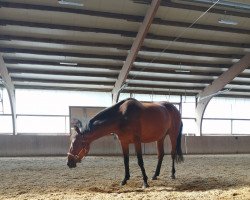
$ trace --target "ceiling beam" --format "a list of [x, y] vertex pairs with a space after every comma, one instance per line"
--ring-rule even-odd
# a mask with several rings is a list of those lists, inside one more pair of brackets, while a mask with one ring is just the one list
[[63, 87], [58, 86], [58, 87], [48, 85], [46, 86], [29, 85], [18, 85], [18, 83], [15, 87], [18, 89], [37, 89], [42, 90], [40, 89], [49, 90], [60, 90], [77, 91], [87, 91], [94, 92], [92, 91], [101, 92], [111, 92], [111, 89], [107, 89], [103, 88], [104, 89], [98, 88], [83, 88], [71, 86], [69, 87], [65, 87], [61, 86]]
[[[197, 94], [197, 92], [193, 92], [183, 91], [183, 92], [171, 90], [169, 91], [171, 92], [167, 91], [163, 91], [151, 90], [145, 91], [147, 90], [132, 89], [126, 88], [121, 92], [124, 93], [141, 94], [145, 94], [152, 95], [153, 92], [153, 95], [164, 95], [166, 96], [171, 95], [175, 95], [192, 96], [196, 96]], [[246, 93], [246, 92], [243, 94], [223, 94], [217, 95], [220, 97], [238, 98], [250, 98], [250, 93]]]
[[[139, 84], [131, 84], [126, 88], [131, 88], [135, 89], [140, 88], [146, 88], [144, 89], [150, 92], [151, 91], [157, 91], [157, 89], [163, 89], [171, 91], [176, 90], [185, 90], [187, 92], [195, 90], [199, 90], [201, 91], [206, 87], [204, 86], [199, 86], [201, 85], [193, 86], [187, 86], [178, 84], [174, 85], [168, 85], [168, 83], [166, 83], [166, 85], [148, 84], [144, 84], [137, 83]], [[250, 88], [246, 89], [239, 89], [233, 88], [227, 93], [234, 92], [239, 92], [243, 93], [245, 92], [250, 93]]]
[[144, 94], [153, 95], [151, 96], [156, 95], [165, 95], [167, 96], [168, 94], [173, 95], [179, 95], [194, 96], [198, 93], [196, 92], [188, 92], [188, 93], [176, 91], [170, 91], [170, 93], [165, 91], [151, 91], [153, 90], [147, 91], [145, 90], [135, 89], [126, 88], [121, 92], [124, 93], [140, 94]]
[[116, 65], [107, 65], [91, 64], [87, 64], [77, 63], [77, 66], [63, 65], [60, 64], [60, 62], [52, 61], [34, 60], [25, 60], [14, 58], [4, 58], [6, 65], [7, 67], [10, 64], [15, 64], [30, 65], [34, 65], [51, 66], [60, 66], [64, 67], [66, 66], [70, 68], [80, 67], [81, 68], [101, 68], [113, 70], [120, 70], [120, 65], [114, 66]]
[[117, 102], [119, 97], [119, 93], [122, 86], [127, 77], [128, 74], [130, 70], [144, 40], [156, 13], [160, 4], [160, 0], [152, 0], [152, 2], [150, 6], [140, 27], [137, 35], [132, 45], [131, 49], [121, 70], [112, 92], [112, 96], [113, 104]]
[[99, 47], [112, 48], [128, 50], [130, 47], [130, 45], [118, 44], [114, 44], [102, 42], [93, 42], [74, 40], [49, 38], [40, 38], [42, 37], [36, 38], [38, 37], [22, 36], [10, 35], [0, 34], [0, 42], [1, 40], [6, 41], [10, 41], [12, 40], [17, 41], [21, 41], [39, 43], [58, 44], [70, 45], [79, 46], [84, 46]]
[[[38, 65], [46, 65], [57, 66], [61, 63], [60, 62], [52, 61], [48, 61], [30, 60], [31, 58], [29, 60], [25, 60], [16, 58], [4, 58], [4, 60], [7, 65], [10, 64], [19, 64]], [[181, 62], [181, 65], [184, 66], [201, 68], [205, 67], [209, 67], [217, 69], [225, 69], [230, 67], [232, 65], [228, 64], [213, 64], [207, 63], [187, 62]], [[152, 67], [149, 59], [139, 58], [137, 58], [137, 62], [136, 60], [137, 65], [133, 66], [133, 71], [142, 71], [142, 68], [148, 69], [153, 68], [158, 70], [158, 68], [156, 67]], [[78, 63], [77, 67], [97, 68], [101, 68], [102, 67], [108, 69], [117, 70], [121, 68], [120, 65], [110, 65], [88, 64], [84, 64]], [[164, 60], [156, 60], [158, 61], [153, 63], [156, 64], [161, 64], [166, 65], [166, 69], [169, 65], [174, 65], [178, 66], [179, 69], [180, 67], [180, 61]], [[139, 62], [144, 62], [142, 66], [138, 66]], [[71, 67], [75, 67], [73, 66], [68, 66]], [[61, 65], [64, 66], [66, 65]]]
[[125, 56], [109, 55], [104, 55], [90, 54], [71, 52], [64, 52], [52, 51], [42, 50], [30, 49], [14, 48], [10, 48], [0, 47], [0, 52], [7, 53], [22, 53], [39, 55], [43, 55], [60, 56], [78, 57], [81, 58], [90, 58], [107, 59], [118, 60], [122, 61], [125, 60], [126, 57]]
[[18, 73], [24, 74], [29, 73], [36, 74], [53, 75], [57, 75], [74, 76], [81, 76], [98, 77], [115, 78], [118, 76], [115, 74], [111, 74], [107, 72], [87, 72], [78, 72], [62, 71], [54, 70], [34, 69], [16, 69], [10, 68], [8, 69], [9, 73], [14, 74], [20, 74]]
[[206, 87], [203, 91], [199, 93], [197, 100], [196, 113], [196, 120], [199, 134], [202, 135], [202, 119], [207, 105], [214, 95], [219, 92], [229, 83], [242, 72], [248, 67], [250, 66], [250, 53], [245, 55], [242, 59], [233, 65], [226, 71], [216, 79], [212, 82], [212, 84]]
[[[154, 65], [155, 63], [160, 64], [166, 64], [180, 65], [180, 62], [182, 66], [183, 65], [198, 67], [206, 67], [223, 68], [227, 68], [231, 66], [230, 64], [219, 64], [213, 63], [215, 64], [207, 63], [196, 62], [182, 61], [177, 61], [165, 59], [160, 58], [156, 58], [158, 59], [154, 61]], [[152, 58], [148, 58], [144, 57], [145, 58], [137, 57], [136, 60], [136, 62], [140, 62], [149, 63], [148, 66], [150, 66], [150, 62], [152, 61]]]
[[2, 78], [4, 86], [6, 87], [9, 96], [10, 106], [11, 104], [12, 117], [13, 135], [15, 135], [17, 134], [16, 119], [16, 103], [15, 92], [15, 88], [8, 71], [7, 66], [6, 68], [1, 52], [0, 54], [0, 74]]
[[56, 30], [72, 31], [83, 32], [103, 33], [108, 34], [115, 34], [128, 37], [134, 37], [136, 36], [136, 32], [131, 31], [117, 30], [112, 29], [96, 28], [91, 27], [75, 26], [71, 25], [55, 24], [48, 23], [34, 22], [21, 21], [13, 20], [0, 19], [0, 25], [3, 26], [9, 25], [12, 26], [18, 26], [34, 28], [40, 28]]
[[[171, 77], [173, 78], [167, 77], [168, 78], [162, 77], [153, 77], [137, 76], [135, 80], [134, 77], [134, 76], [129, 75], [127, 81], [129, 83], [132, 81], [130, 80], [143, 81], [155, 81], [160, 83], [177, 82], [179, 84], [183, 83], [183, 84], [187, 83], [202, 84], [211, 84], [214, 79], [211, 78], [211, 80], [201, 79], [203, 78], [196, 80], [198, 79], [184, 79], [183, 77], [177, 78], [179, 77]], [[230, 85], [234, 85], [238, 86], [242, 85], [242, 86], [250, 84], [250, 83], [246, 82], [233, 80], [234, 81], [230, 82]]]
[[[112, 87], [114, 84], [113, 80], [112, 82], [88, 81], [68, 80], [53, 80], [29, 78], [20, 78], [12, 77], [12, 81], [14, 82], [18, 82], [43, 83], [48, 83], [52, 84], [57, 83], [72, 84], [76, 84], [95, 85], [101, 85], [108, 86]], [[127, 87], [144, 87], [149, 89], [150, 92], [151, 90], [151, 88], [170, 89], [184, 89], [189, 90], [191, 89], [200, 90], [205, 88], [204, 84], [202, 85], [201, 85], [198, 83], [192, 83], [194, 84], [189, 86], [186, 84], [180, 85], [180, 83], [176, 82], [175, 84], [167, 85], [170, 83], [166, 81], [164, 85], [157, 84], [159, 83], [157, 81], [155, 84], [149, 83], [132, 83]], [[243, 89], [237, 89], [233, 87], [230, 91], [235, 92], [250, 92], [250, 88], [245, 88], [247, 89], [241, 88]]]
[[95, 85], [102, 85], [109, 86], [113, 87], [114, 83], [114, 81], [107, 82], [101, 81], [88, 81], [80, 80], [82, 81], [74, 80], [66, 80], [60, 79], [52, 80], [36, 78], [20, 78], [12, 77], [13, 82], [25, 82], [42, 83], [50, 83], [52, 84], [57, 83], [74, 84], [78, 84]]
[[[8, 35], [0, 34], [0, 40], [15, 40], [33, 42], [39, 42], [59, 44], [88, 46], [105, 47], [121, 49], [127, 50], [130, 49], [130, 45], [116, 44], [105, 43], [99, 42], [90, 42], [84, 41], [68, 40], [60, 39], [42, 38], [38, 38], [23, 36]], [[225, 47], [246, 48], [250, 48], [250, 43], [243, 43], [227, 42], [219, 41], [205, 40], [197, 39], [183, 38], [179, 38], [177, 42], [193, 44], [214, 46]], [[162, 40], [165, 42], [173, 41], [176, 39], [175, 37], [159, 35], [148, 33], [146, 38], [144, 39], [157, 40]], [[150, 48], [144, 44], [143, 48]], [[162, 49], [160, 48], [154, 48], [157, 49]], [[103, 32], [98, 32], [101, 33], [105, 33]], [[131, 36], [127, 36], [125, 37], [129, 37]], [[136, 34], [135, 31], [134, 34]]]
[[165, 53], [172, 54], [180, 54], [185, 55], [198, 56], [209, 57], [224, 58], [235, 59], [239, 59], [244, 55], [236, 54], [228, 54], [218, 53], [202, 52], [202, 50], [198, 52], [199, 51], [190, 51], [182, 50], [168, 49], [158, 48], [146, 47], [142, 47], [140, 50], [140, 52], [156, 53], [161, 54], [167, 54]]
[[131, 88], [142, 87], [148, 88], [149, 91], [153, 89], [175, 89], [192, 90], [200, 90], [204, 89], [204, 86], [193, 86], [177, 85], [179, 84], [175, 85], [168, 85], [166, 82], [166, 85], [149, 84], [134, 83], [130, 83], [132, 84], [129, 84], [128, 88], [133, 87]]
[[[154, 73], [171, 74], [180, 75], [184, 75], [188, 77], [189, 76], [212, 76], [216, 77], [221, 75], [225, 70], [219, 72], [205, 71], [201, 71], [197, 70], [197, 68], [193, 70], [191, 69], [189, 73], [187, 69], [187, 72], [176, 71], [180, 69], [171, 69], [165, 68], [167, 69], [161, 69], [147, 68], [143, 70], [139, 69], [136, 69], [132, 68], [134, 69], [130, 71], [133, 72], [141, 72]], [[242, 73], [238, 75], [238, 77], [243, 78], [250, 78], [250, 74], [246, 74]], [[184, 68], [183, 71], [185, 71]], [[249, 81], [250, 83], [250, 80]]]

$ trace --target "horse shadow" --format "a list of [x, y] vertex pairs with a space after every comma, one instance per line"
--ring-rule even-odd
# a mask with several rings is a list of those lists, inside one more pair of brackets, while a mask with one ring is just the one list
[[183, 179], [167, 181], [159, 180], [149, 182], [150, 186], [150, 187], [145, 190], [145, 189], [140, 188], [140, 182], [134, 183], [129, 183], [125, 186], [119, 186], [121, 185], [115, 183], [110, 186], [109, 188], [93, 187], [87, 189], [93, 192], [110, 193], [116, 193], [145, 192], [155, 190], [155, 191], [164, 192], [201, 192], [208, 191], [216, 189], [223, 190], [225, 191], [230, 189], [247, 185], [242, 182], [240, 183], [220, 178], [222, 179], [216, 177], [202, 178], [196, 177], [198, 178], [194, 178], [191, 180], [187, 180]]
[[167, 186], [171, 188], [170, 190], [173, 191], [178, 191], [183, 192], [181, 191], [193, 192], [191, 191], [202, 192], [216, 189], [223, 190], [228, 190], [233, 187], [239, 187], [240, 185], [236, 183], [229, 180], [221, 179], [213, 177], [208, 177], [210, 178], [195, 178], [191, 180], [187, 180], [183, 182], [181, 180], [176, 183], [174, 183]]
[[157, 191], [174, 192], [204, 192], [212, 190], [218, 190], [227, 191], [233, 189], [249, 186], [249, 183], [248, 183], [243, 180], [227, 178], [228, 177], [223, 177], [217, 176], [219, 177], [206, 177], [208, 178], [202, 177], [194, 177], [191, 179], [185, 178], [181, 178], [174, 180], [169, 180], [165, 182], [162, 179], [162, 182], [156, 183], [155, 182], [153, 186], [156, 188]]

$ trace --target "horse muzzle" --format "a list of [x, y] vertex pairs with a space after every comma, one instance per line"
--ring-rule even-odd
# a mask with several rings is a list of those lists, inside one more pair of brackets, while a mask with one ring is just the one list
[[70, 153], [68, 153], [68, 160], [67, 164], [69, 168], [75, 168], [76, 167], [76, 163], [80, 162], [80, 160], [78, 156], [79, 155], [74, 155]]
[[76, 162], [73, 160], [68, 160], [67, 164], [69, 168], [75, 168], [76, 166]]

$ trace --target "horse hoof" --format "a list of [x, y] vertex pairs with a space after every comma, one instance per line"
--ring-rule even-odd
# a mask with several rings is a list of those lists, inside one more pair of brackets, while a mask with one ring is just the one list
[[171, 178], [174, 179], [176, 178], [175, 175], [171, 175]]
[[123, 181], [119, 184], [122, 186], [126, 185], [127, 181]]
[[153, 176], [152, 179], [153, 180], [157, 180], [157, 176]]
[[144, 189], [149, 187], [148, 183], [144, 183], [142, 188]]

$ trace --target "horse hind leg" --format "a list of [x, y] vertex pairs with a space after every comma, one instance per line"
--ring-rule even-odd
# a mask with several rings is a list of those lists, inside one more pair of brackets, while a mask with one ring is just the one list
[[164, 155], [164, 140], [166, 138], [164, 138], [161, 140], [157, 141], [157, 145], [158, 157], [158, 161], [155, 173], [153, 177], [152, 176], [152, 180], [157, 180], [158, 175], [159, 176], [161, 168]]
[[175, 176], [176, 169], [175, 171], [175, 165], [176, 153], [176, 149], [177, 139], [178, 131], [176, 130], [169, 130], [169, 135], [171, 143], [172, 148], [171, 149], [172, 166], [171, 174], [171, 178], [173, 179], [177, 178]]
[[169, 134], [172, 146], [171, 156], [172, 158], [172, 179], [175, 179], [175, 159], [176, 161], [177, 162], [182, 162], [184, 161], [182, 152], [181, 147], [181, 143], [182, 131], [183, 125], [181, 121], [179, 127], [175, 127], [175, 129]]
[[[172, 163], [172, 171], [171, 178], [173, 179], [177, 178], [175, 176], [176, 169], [175, 171], [175, 155], [176, 157], [175, 153], [172, 153], [171, 151]], [[174, 154], [174, 155], [173, 156], [173, 154]]]
[[137, 156], [138, 162], [138, 164], [141, 169], [142, 174], [143, 178], [143, 188], [145, 188], [149, 187], [148, 183], [147, 182], [148, 178], [145, 171], [143, 159], [142, 155], [141, 142], [137, 141], [135, 143], [135, 148]]

